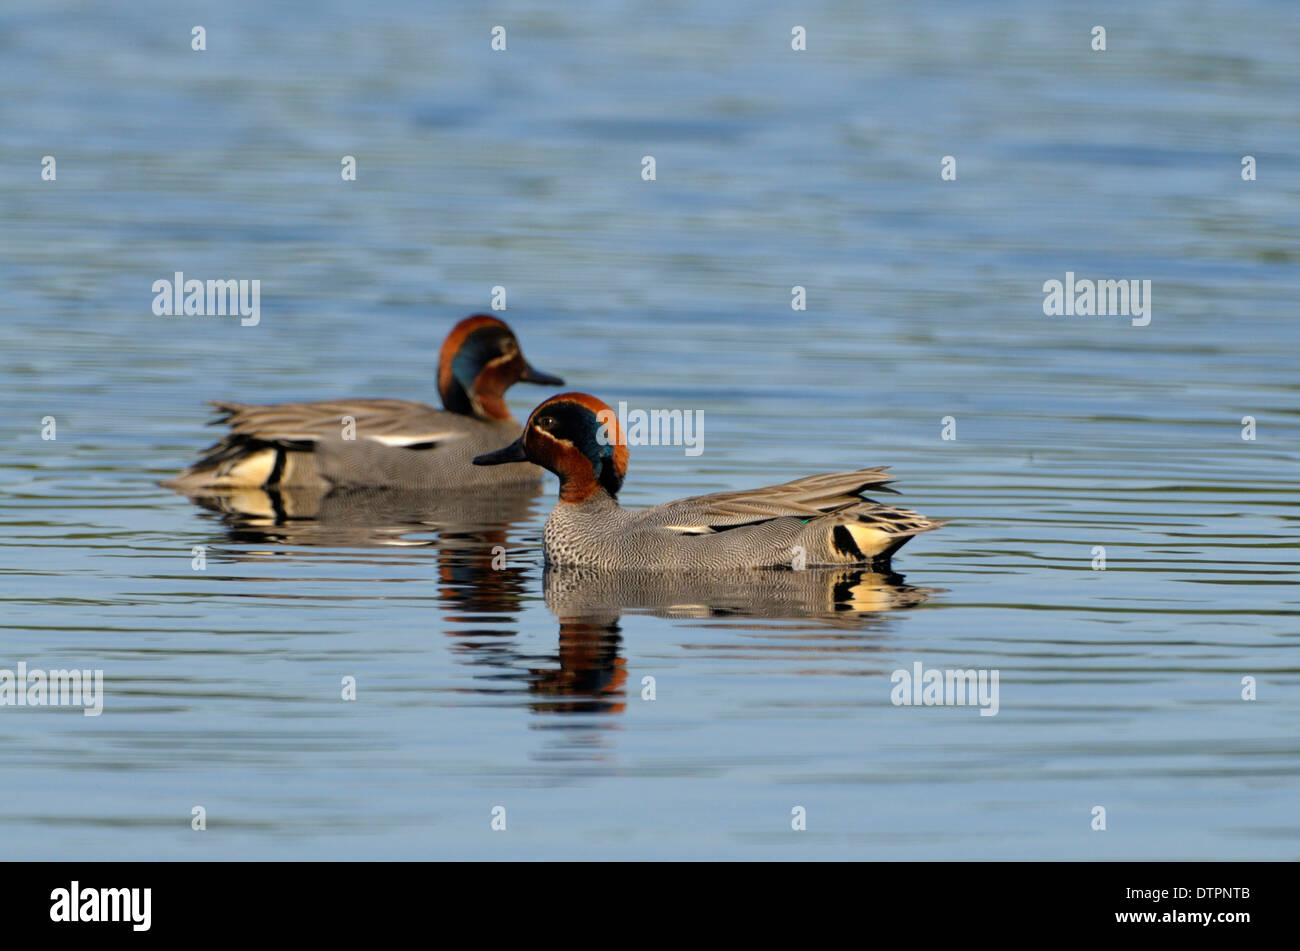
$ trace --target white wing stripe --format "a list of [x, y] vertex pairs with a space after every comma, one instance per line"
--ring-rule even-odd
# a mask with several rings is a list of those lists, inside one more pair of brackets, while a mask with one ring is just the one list
[[402, 447], [417, 444], [435, 442], [442, 442], [452, 439], [461, 437], [465, 434], [450, 432], [438, 432], [425, 434], [375, 434], [365, 435], [364, 438], [391, 447]]

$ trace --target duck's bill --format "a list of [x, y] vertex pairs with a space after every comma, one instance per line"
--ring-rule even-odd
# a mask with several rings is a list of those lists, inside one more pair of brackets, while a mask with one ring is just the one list
[[523, 372], [519, 378], [522, 381], [536, 384], [560, 386], [564, 384], [564, 380], [557, 376], [540, 371], [530, 365], [526, 365]]
[[474, 465], [485, 466], [527, 461], [522, 439], [520, 439], [506, 447], [496, 451], [476, 456], [472, 461]]

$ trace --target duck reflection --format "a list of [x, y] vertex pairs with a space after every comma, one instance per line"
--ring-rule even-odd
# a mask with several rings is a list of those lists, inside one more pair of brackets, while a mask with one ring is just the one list
[[621, 713], [625, 708], [626, 659], [620, 655], [621, 637], [618, 614], [560, 619], [558, 650], [547, 667], [529, 667], [529, 691], [540, 698], [529, 705], [536, 713]]
[[[330, 547], [411, 547], [440, 546], [458, 539], [467, 540], [471, 548], [490, 537], [502, 539], [506, 528], [530, 517], [541, 487], [528, 486], [514, 491], [460, 492], [409, 490], [388, 488], [322, 489], [308, 488], [248, 489], [190, 497], [192, 503], [218, 514], [232, 542], [259, 543]], [[421, 534], [436, 534], [438, 538], [411, 538]]]
[[559, 650], [548, 667], [529, 667], [529, 690], [543, 699], [532, 704], [534, 711], [555, 713], [576, 712], [619, 713], [625, 709], [626, 659], [620, 654], [621, 640], [619, 621], [625, 611], [669, 618], [803, 621], [815, 628], [853, 630], [861, 636], [873, 625], [881, 623], [886, 612], [913, 607], [928, 600], [938, 590], [907, 585], [901, 575], [888, 571], [836, 568], [796, 571], [782, 570], [670, 575], [551, 567], [543, 575], [546, 604], [559, 620]]
[[[305, 488], [247, 489], [190, 497], [193, 503], [216, 514], [225, 528], [228, 542], [241, 546], [348, 548], [435, 548], [440, 584], [437, 597], [456, 611], [474, 615], [500, 614], [503, 622], [513, 622], [526, 593], [527, 566], [512, 563], [505, 558], [511, 530], [532, 518], [540, 487], [529, 485], [509, 492], [498, 488], [490, 492], [432, 492], [386, 488], [324, 489]], [[491, 632], [506, 638], [515, 631], [502, 628]], [[244, 557], [263, 557], [262, 553], [248, 552]]]
[[548, 607], [560, 618], [631, 610], [666, 617], [713, 618], [727, 617], [781, 619], [810, 619], [826, 624], [852, 627], [875, 618], [880, 612], [912, 607], [928, 600], [937, 590], [906, 585], [902, 576], [888, 570], [838, 567], [800, 570], [746, 570], [668, 575], [635, 571], [613, 572], [576, 568], [548, 568], [545, 574], [545, 596]]

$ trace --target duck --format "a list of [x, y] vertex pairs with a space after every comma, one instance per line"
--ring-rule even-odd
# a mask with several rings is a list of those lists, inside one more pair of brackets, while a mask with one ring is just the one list
[[559, 499], [546, 522], [542, 538], [547, 565], [619, 570], [696, 571], [887, 564], [891, 556], [915, 535], [941, 527], [944, 522], [866, 499], [862, 492], [891, 482], [883, 467], [808, 476], [778, 485], [690, 497], [643, 509], [623, 509], [617, 497], [626, 476], [629, 452], [615, 412], [605, 403], [590, 394], [572, 392], [550, 397], [532, 411], [519, 437], [506, 447], [473, 458], [477, 467], [525, 462], [543, 467], [559, 477]]
[[524, 357], [515, 334], [503, 320], [479, 312], [460, 321], [450, 330], [441, 347], [436, 383], [443, 408], [397, 399], [350, 399], [259, 405], [220, 400], [211, 402], [218, 414], [210, 425], [227, 425], [230, 431], [184, 471], [161, 485], [192, 495], [252, 489], [389, 487], [403, 489], [460, 489], [540, 481], [543, 471], [534, 465], [514, 472], [485, 470], [469, 464], [474, 457], [510, 444], [521, 432], [503, 397], [515, 382], [562, 386], [562, 378], [534, 369]]

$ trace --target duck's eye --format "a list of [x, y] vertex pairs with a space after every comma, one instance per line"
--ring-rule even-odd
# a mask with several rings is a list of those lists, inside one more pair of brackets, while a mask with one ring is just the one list
[[555, 426], [556, 422], [555, 418], [550, 416], [544, 416], [536, 419], [536, 424], [540, 429], [549, 431]]

